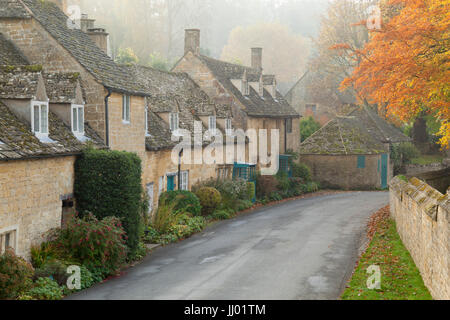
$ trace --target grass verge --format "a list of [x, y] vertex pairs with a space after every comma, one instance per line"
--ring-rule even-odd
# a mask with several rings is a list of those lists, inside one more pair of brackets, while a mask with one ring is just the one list
[[[433, 300], [422, 279], [421, 275], [408, 251], [403, 244], [397, 232], [395, 222], [389, 217], [389, 207], [385, 207], [373, 215], [369, 223], [368, 235], [371, 242], [367, 250], [362, 256], [354, 273], [341, 298], [343, 300]], [[367, 273], [368, 268], [373, 265], [379, 266], [381, 270], [381, 290], [376, 290], [368, 289], [367, 280], [372, 275]]]

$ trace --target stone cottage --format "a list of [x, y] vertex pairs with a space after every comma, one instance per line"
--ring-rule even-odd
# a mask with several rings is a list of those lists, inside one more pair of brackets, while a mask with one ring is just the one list
[[[200, 30], [196, 29], [185, 30], [185, 54], [176, 64], [173, 71], [187, 73], [208, 95], [215, 103], [228, 105], [232, 112], [232, 123], [233, 127], [245, 130], [250, 129], [269, 129], [269, 137], [271, 129], [278, 129], [280, 133], [279, 146], [281, 155], [289, 150], [298, 151], [300, 142], [299, 122], [300, 116], [288, 103], [278, 91], [275, 75], [267, 75], [263, 74], [262, 48], [253, 48], [251, 52], [252, 56], [252, 66], [248, 67], [217, 60], [200, 54]], [[270, 149], [270, 138], [269, 139], [269, 151]]]
[[338, 116], [329, 122], [317, 132], [303, 142], [300, 147], [300, 157], [302, 162], [306, 164], [312, 169], [313, 177], [323, 187], [346, 189], [386, 189], [393, 174], [393, 166], [390, 160], [390, 145], [410, 141], [402, 132], [388, 123], [372, 110], [366, 107], [359, 107], [347, 116]]
[[349, 90], [342, 92], [334, 88], [325, 88], [321, 87], [320, 91], [314, 83], [318, 81], [323, 81], [323, 78], [327, 76], [316, 71], [309, 70], [303, 74], [300, 78], [288, 92], [285, 96], [285, 98], [294, 109], [304, 117], [312, 117], [323, 126], [337, 115], [345, 113], [345, 106], [353, 104], [356, 102], [355, 96]]
[[[199, 147], [199, 151], [203, 154], [214, 139], [205, 133], [216, 131], [222, 135], [225, 144], [227, 135], [232, 130], [231, 123], [231, 110], [227, 106], [214, 103], [208, 96], [187, 74], [166, 72], [143, 66], [135, 65], [131, 66], [124, 66], [128, 73], [133, 75], [144, 89], [148, 95], [146, 99], [147, 116], [146, 147], [144, 178], [151, 206], [156, 206], [159, 196], [163, 191], [170, 190], [180, 187], [185, 190], [189, 190], [195, 184], [200, 181], [218, 177], [227, 178], [231, 177], [233, 161], [226, 163], [224, 153], [221, 161], [209, 163], [203, 161], [199, 163], [195, 161], [193, 147], [190, 158], [185, 151], [182, 158], [180, 181], [178, 181], [178, 164], [171, 160], [174, 148], [181, 140], [177, 141], [172, 139], [172, 135], [182, 135], [181, 130], [189, 132], [193, 146]], [[194, 125], [196, 121], [200, 126], [199, 131], [203, 136], [202, 142], [197, 144], [193, 137], [195, 132]]]
[[43, 73], [40, 66], [26, 65], [26, 60], [13, 44], [0, 35], [0, 253], [11, 246], [20, 255], [28, 258], [31, 245], [38, 243], [42, 240], [42, 235], [50, 229], [61, 226], [64, 215], [72, 212], [74, 207], [73, 190], [75, 158], [88, 141], [99, 148], [104, 147], [102, 140], [89, 125], [85, 124], [83, 120], [84, 99], [77, 74], [69, 74]]

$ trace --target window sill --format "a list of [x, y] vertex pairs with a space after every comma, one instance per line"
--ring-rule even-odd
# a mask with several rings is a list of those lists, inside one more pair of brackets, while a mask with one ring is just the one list
[[35, 134], [35, 135], [39, 140], [42, 143], [46, 144], [50, 144], [57, 143], [51, 139], [50, 139], [48, 134], [36, 133]]
[[122, 120], [122, 123], [125, 125], [129, 125], [132, 123], [129, 121]]

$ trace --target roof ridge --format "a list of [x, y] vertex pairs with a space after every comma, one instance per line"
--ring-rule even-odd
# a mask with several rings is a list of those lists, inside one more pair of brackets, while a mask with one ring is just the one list
[[346, 147], [343, 139], [341, 127], [339, 121], [337, 121], [338, 129], [340, 137], [340, 139], [342, 143], [345, 153], [346, 154], [348, 154], [348, 151]]

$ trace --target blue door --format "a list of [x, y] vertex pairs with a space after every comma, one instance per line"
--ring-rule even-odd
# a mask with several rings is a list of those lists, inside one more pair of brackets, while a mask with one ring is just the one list
[[383, 154], [381, 158], [381, 183], [382, 189], [387, 189], [388, 187], [388, 156], [387, 154]]
[[167, 191], [174, 191], [175, 189], [175, 176], [168, 176], [167, 179]]

